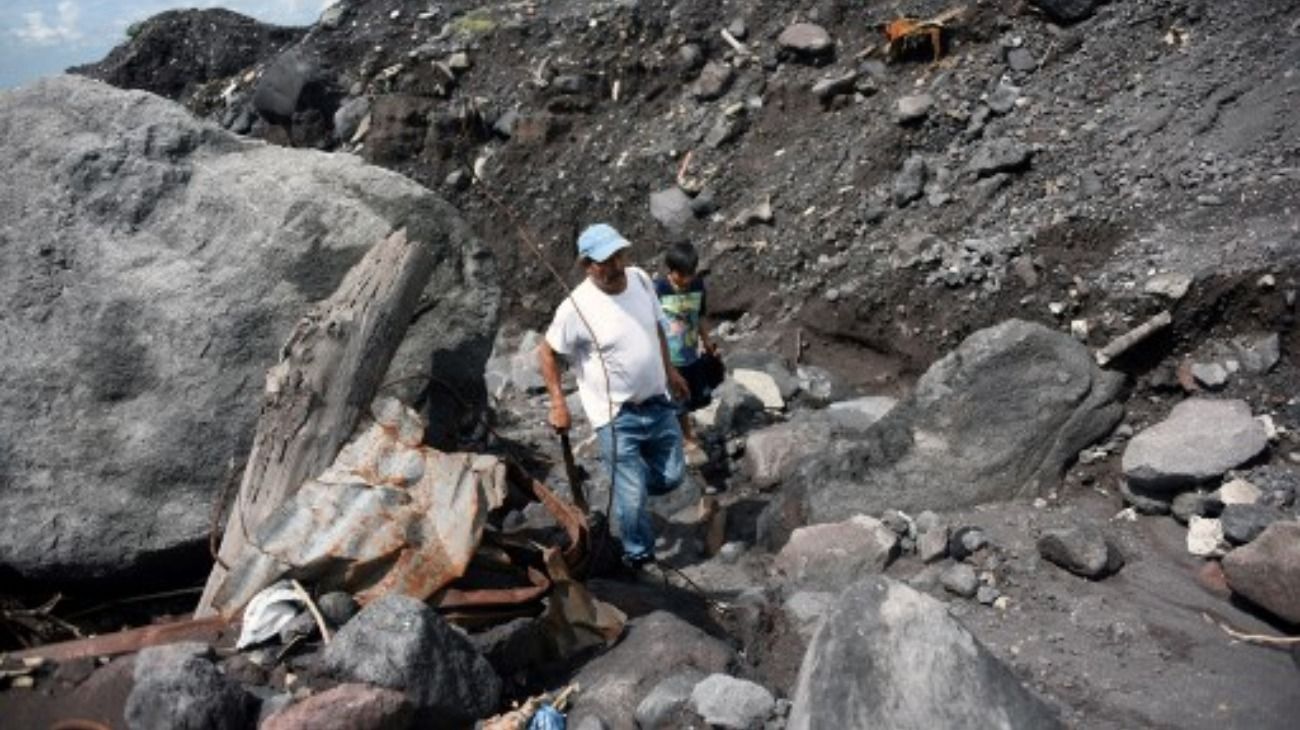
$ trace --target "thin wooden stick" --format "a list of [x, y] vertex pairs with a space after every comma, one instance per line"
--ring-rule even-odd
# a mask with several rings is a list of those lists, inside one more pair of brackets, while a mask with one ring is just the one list
[[328, 644], [331, 639], [331, 635], [323, 616], [313, 600], [300, 583], [295, 579], [291, 579], [292, 586], [299, 597], [303, 599], [316, 622], [319, 630], [321, 632], [323, 643]]
[[1259, 634], [1250, 634], [1237, 630], [1225, 622], [1214, 617], [1203, 611], [1202, 615], [1206, 621], [1214, 623], [1232, 638], [1241, 641], [1269, 646], [1283, 646], [1300, 645], [1300, 636], [1292, 637], [1283, 637]]

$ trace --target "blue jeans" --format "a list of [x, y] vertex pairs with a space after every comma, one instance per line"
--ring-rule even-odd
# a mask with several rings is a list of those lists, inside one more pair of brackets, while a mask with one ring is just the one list
[[637, 404], [625, 403], [612, 421], [597, 430], [602, 458], [614, 477], [614, 518], [618, 520], [625, 557], [633, 562], [653, 557], [655, 537], [647, 510], [648, 496], [667, 494], [680, 485], [684, 477], [683, 438], [678, 421], [676, 408], [666, 397], [658, 396]]

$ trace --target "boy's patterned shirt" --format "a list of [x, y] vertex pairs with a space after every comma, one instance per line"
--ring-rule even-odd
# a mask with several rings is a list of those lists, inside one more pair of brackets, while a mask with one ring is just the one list
[[670, 356], [674, 366], [681, 367], [693, 363], [700, 356], [700, 322], [706, 310], [705, 286], [701, 277], [695, 276], [686, 288], [679, 291], [665, 278], [655, 278], [655, 285], [668, 325], [666, 336]]

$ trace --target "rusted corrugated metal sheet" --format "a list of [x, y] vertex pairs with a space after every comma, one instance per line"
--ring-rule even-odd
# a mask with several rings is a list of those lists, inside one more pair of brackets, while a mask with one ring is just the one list
[[320, 587], [347, 590], [363, 602], [394, 591], [424, 600], [464, 573], [478, 545], [488, 513], [503, 502], [507, 489], [505, 465], [495, 456], [440, 452], [420, 444], [424, 428], [417, 415], [394, 399], [379, 399], [372, 409], [374, 420], [363, 425], [327, 471], [308, 483], [259, 527], [251, 542], [258, 552], [231, 567], [215, 594], [214, 606], [226, 616], [240, 609], [260, 590], [285, 576], [314, 581]]

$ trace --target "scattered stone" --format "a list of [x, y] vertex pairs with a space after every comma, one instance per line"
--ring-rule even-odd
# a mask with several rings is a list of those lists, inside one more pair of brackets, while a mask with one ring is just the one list
[[[715, 149], [719, 148], [739, 138], [747, 129], [749, 125], [748, 118], [745, 114], [728, 114], [724, 113], [718, 117], [714, 124], [706, 135], [704, 140], [707, 145]], [[696, 210], [697, 215], [708, 215], [702, 214]]]
[[925, 563], [933, 563], [948, 556], [949, 529], [947, 525], [936, 525], [920, 532], [917, 541], [917, 547], [918, 557]]
[[1009, 68], [1018, 73], [1028, 73], [1036, 70], [1038, 66], [1037, 62], [1032, 52], [1023, 46], [1006, 50], [1006, 61]]
[[1300, 522], [1288, 520], [1274, 523], [1253, 541], [1230, 552], [1222, 562], [1227, 581], [1232, 590], [1279, 617], [1293, 624], [1300, 624]]
[[680, 65], [682, 70], [686, 72], [692, 72], [704, 65], [705, 61], [705, 56], [703, 51], [699, 45], [695, 43], [687, 43], [679, 47], [677, 54], [677, 60]]
[[692, 691], [705, 676], [702, 672], [688, 668], [686, 671], [666, 677], [655, 686], [638, 705], [634, 717], [637, 727], [641, 730], [655, 730], [674, 727], [678, 714], [691, 699]]
[[1132, 489], [1127, 480], [1121, 480], [1119, 487], [1121, 495], [1125, 503], [1129, 505], [1139, 513], [1146, 515], [1165, 515], [1171, 512], [1171, 500], [1164, 498], [1135, 493]]
[[979, 582], [974, 570], [970, 565], [963, 563], [956, 563], [944, 571], [939, 579], [946, 590], [959, 596], [968, 599], [975, 596], [979, 587]]
[[1049, 530], [1040, 537], [1037, 544], [1039, 552], [1045, 559], [1071, 572], [1089, 579], [1098, 579], [1114, 573], [1123, 566], [1124, 560], [1117, 548], [1096, 528], [1087, 524], [1068, 528]]
[[324, 9], [318, 19], [318, 24], [325, 29], [335, 29], [339, 27], [347, 10], [347, 6], [341, 3], [333, 3]]
[[708, 677], [695, 686], [690, 695], [691, 708], [711, 726], [740, 730], [745, 730], [760, 725], [769, 715], [775, 706], [775, 699], [768, 690], [752, 682], [735, 678], [725, 674], [717, 673]]
[[797, 23], [786, 28], [777, 38], [777, 42], [781, 49], [791, 52], [797, 56], [813, 59], [819, 59], [828, 57], [834, 53], [834, 43], [829, 33], [823, 27], [810, 23]]
[[446, 66], [457, 75], [464, 73], [472, 68], [472, 63], [468, 54], [462, 51], [451, 54], [446, 61]]
[[866, 574], [882, 572], [899, 554], [898, 536], [878, 520], [867, 515], [858, 515], [844, 522], [812, 525], [795, 529], [773, 562], [773, 566], [784, 574], [789, 582], [804, 587], [831, 589], [840, 587]]
[[360, 607], [356, 600], [348, 593], [341, 591], [334, 591], [322, 595], [317, 601], [317, 606], [325, 620], [333, 627], [341, 627], [357, 614]]
[[413, 708], [401, 692], [365, 684], [350, 683], [337, 686], [308, 698], [272, 715], [259, 725], [259, 730], [297, 730], [303, 728], [326, 730], [374, 730], [409, 727], [413, 721]]
[[1222, 485], [1213, 493], [1213, 497], [1223, 505], [1238, 504], [1254, 504], [1259, 501], [1262, 493], [1258, 487], [1244, 479], [1236, 478]]
[[1234, 338], [1232, 345], [1240, 365], [1246, 372], [1254, 374], [1263, 374], [1269, 372], [1280, 361], [1280, 338], [1276, 332], [1255, 337], [1244, 337]]
[[730, 372], [731, 379], [758, 398], [762, 403], [765, 409], [779, 411], [785, 409], [785, 400], [782, 396], [781, 390], [773, 376], [766, 372], [744, 368], [736, 368]]
[[248, 727], [256, 715], [253, 698], [232, 681], [220, 673], [211, 660], [212, 650], [207, 644], [188, 642], [143, 649], [135, 658], [134, 684], [127, 698], [123, 712], [127, 725], [134, 730], [171, 730], [175, 728], [203, 728], [207, 730], [236, 730]]
[[959, 528], [949, 537], [948, 550], [950, 556], [959, 561], [964, 560], [988, 544], [987, 537], [979, 527], [966, 526]]
[[1187, 548], [1189, 553], [1202, 557], [1220, 557], [1226, 554], [1231, 547], [1226, 541], [1222, 524], [1218, 519], [1191, 516], [1188, 523]]
[[357, 97], [346, 100], [338, 109], [333, 117], [334, 138], [340, 142], [349, 142], [360, 128], [361, 122], [370, 114], [370, 100], [364, 97]]
[[729, 88], [735, 76], [735, 69], [728, 63], [721, 61], [709, 61], [704, 67], [694, 85], [692, 92], [696, 99], [703, 101], [712, 101], [724, 95]]
[[880, 515], [880, 522], [893, 531], [901, 538], [910, 537], [915, 537], [916, 533], [916, 529], [914, 521], [904, 513], [896, 510], [886, 510]]
[[740, 230], [758, 224], [771, 225], [774, 220], [774, 213], [770, 201], [766, 200], [761, 203], [742, 210], [728, 225], [734, 230]]
[[1212, 505], [1218, 505], [1218, 502], [1202, 491], [1189, 491], [1178, 494], [1173, 500], [1170, 506], [1171, 513], [1180, 523], [1187, 524], [1192, 516], [1203, 517], [1215, 517], [1219, 516], [1213, 513]]
[[807, 650], [799, 673], [787, 730], [810, 730], [845, 727], [847, 718], [852, 718], [852, 727], [951, 727], [956, 717], [964, 727], [1061, 728], [1053, 710], [1024, 687], [1009, 668], [1002, 664], [947, 612], [945, 604], [889, 578], [876, 575], [847, 588], [829, 612]]
[[681, 232], [694, 220], [694, 213], [691, 207], [690, 198], [682, 189], [676, 186], [668, 188], [651, 194], [649, 198], [650, 213], [653, 218], [670, 231]]
[[851, 93], [856, 90], [859, 73], [855, 71], [849, 71], [838, 76], [823, 78], [814, 83], [811, 91], [823, 104], [827, 104], [838, 96]]
[[416, 708], [418, 714], [426, 719], [437, 718], [442, 722], [469, 722], [489, 715], [497, 709], [502, 689], [501, 680], [487, 661], [464, 636], [422, 601], [395, 593], [390, 593], [369, 604], [337, 633], [325, 649], [323, 658], [327, 668], [341, 678], [402, 691]]
[[912, 155], [904, 163], [902, 170], [893, 182], [893, 199], [896, 207], [903, 208], [923, 196], [927, 175], [927, 167], [924, 157], [920, 155]]
[[898, 99], [895, 108], [895, 120], [902, 125], [918, 123], [927, 117], [934, 104], [934, 99], [930, 94], [921, 94], [905, 96]]
[[985, 143], [977, 149], [967, 166], [968, 171], [981, 178], [989, 177], [998, 173], [1020, 171], [1028, 167], [1032, 158], [1032, 148], [1015, 140], [1004, 138], [998, 138]]
[[1000, 591], [993, 587], [988, 585], [981, 585], [977, 590], [975, 598], [978, 603], [987, 606], [991, 606], [998, 602], [1001, 597]]
[[1232, 592], [1229, 586], [1220, 561], [1212, 560], [1206, 560], [1197, 571], [1196, 576], [1197, 583], [1213, 595], [1223, 600], [1230, 599]]
[[996, 89], [987, 97], [986, 104], [991, 111], [999, 115], [1005, 115], [1011, 112], [1020, 96], [1021, 90], [1015, 86], [1000, 82]]
[[1224, 366], [1218, 363], [1193, 363], [1190, 367], [1190, 371], [1195, 380], [1201, 387], [1212, 391], [1221, 389], [1227, 384], [1229, 377], [1229, 372]]
[[1252, 542], [1272, 524], [1284, 518], [1279, 511], [1269, 506], [1260, 504], [1226, 504], [1219, 518], [1227, 541], [1235, 545], [1240, 545]]
[[1167, 272], [1150, 278], [1143, 287], [1146, 293], [1162, 297], [1171, 301], [1181, 300], [1188, 292], [1194, 280], [1190, 274], [1179, 272]]

